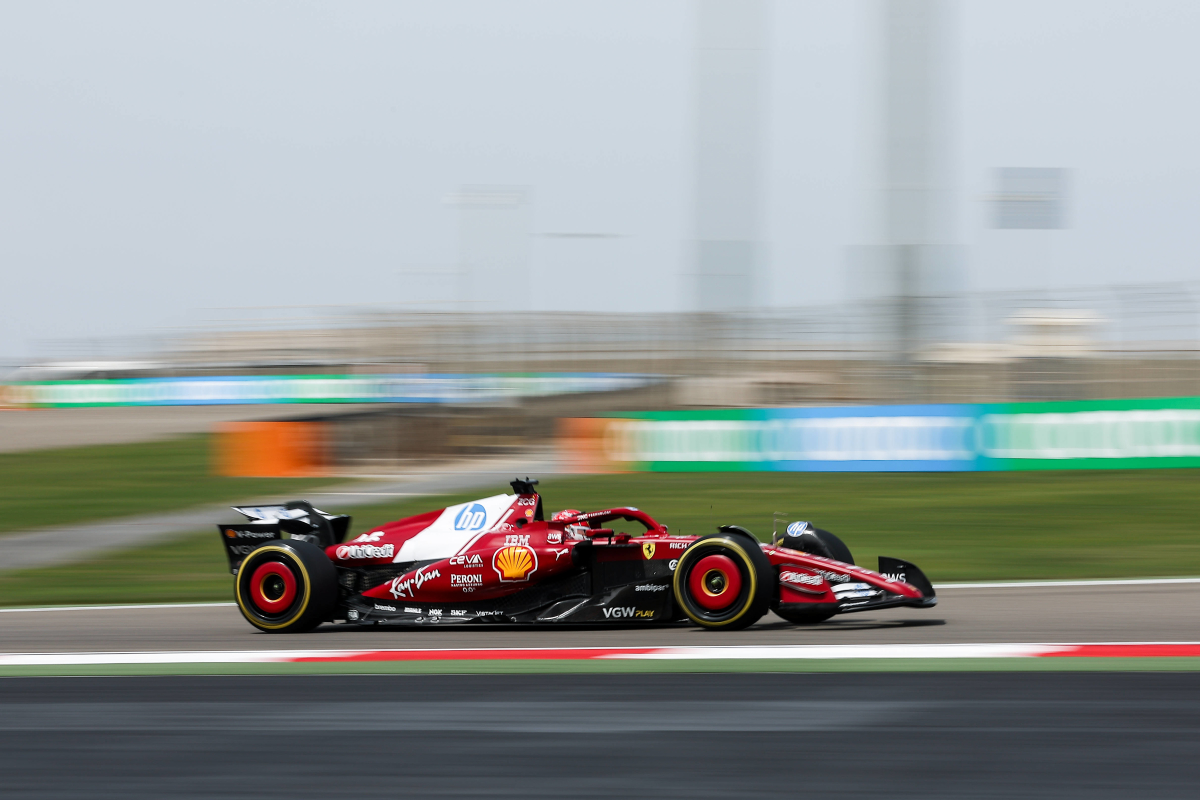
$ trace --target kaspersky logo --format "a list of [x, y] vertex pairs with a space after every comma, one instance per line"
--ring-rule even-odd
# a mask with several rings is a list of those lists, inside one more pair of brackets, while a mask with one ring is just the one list
[[537, 559], [535, 551], [530, 547], [518, 545], [512, 545], [497, 550], [493, 557], [493, 568], [499, 576], [501, 582], [519, 582], [528, 580], [529, 576], [537, 570]]

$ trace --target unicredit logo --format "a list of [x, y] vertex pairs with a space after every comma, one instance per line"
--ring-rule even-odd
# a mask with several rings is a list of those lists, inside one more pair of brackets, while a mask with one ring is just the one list
[[365, 559], [392, 558], [394, 554], [394, 545], [390, 544], [379, 546], [369, 545], [340, 545], [335, 552], [338, 559]]

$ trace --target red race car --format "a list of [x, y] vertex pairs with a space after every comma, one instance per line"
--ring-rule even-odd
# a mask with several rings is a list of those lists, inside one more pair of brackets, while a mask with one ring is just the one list
[[664, 526], [637, 508], [625, 507], [589, 512], [561, 511], [546, 520], [535, 480], [513, 480], [513, 491], [390, 522], [345, 542], [351, 517], [325, 513], [302, 501], [276, 506], [236, 508], [248, 521], [219, 527], [235, 580], [236, 601], [247, 621], [267, 632], [304, 632], [328, 621], [406, 625], [461, 623], [612, 623], [690, 621], [705, 628], [733, 630], [750, 626], [770, 610], [792, 623], [818, 623], [836, 614], [901, 606], [927, 608], [937, 604], [934, 589], [918, 567], [899, 559], [880, 557], [878, 573], [855, 566], [849, 550], [839, 538], [806, 522], [793, 522], [767, 546], [744, 528], [730, 524], [703, 536], [671, 536]]

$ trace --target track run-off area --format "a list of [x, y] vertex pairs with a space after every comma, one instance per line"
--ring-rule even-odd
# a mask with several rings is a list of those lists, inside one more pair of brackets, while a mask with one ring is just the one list
[[773, 798], [816, 793], [845, 797], [944, 798], [1194, 798], [1200, 754], [1200, 579], [1072, 583], [940, 586], [938, 607], [843, 616], [815, 626], [796, 627], [770, 615], [746, 631], [719, 633], [684, 625], [604, 627], [434, 625], [412, 629], [326, 625], [304, 636], [259, 634], [231, 604], [0, 610], [0, 781], [6, 798], [334, 797], [352, 790], [355, 797]]

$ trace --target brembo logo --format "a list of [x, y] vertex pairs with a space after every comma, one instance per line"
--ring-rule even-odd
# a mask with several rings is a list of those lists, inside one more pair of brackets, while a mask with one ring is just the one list
[[497, 550], [493, 557], [493, 567], [502, 582], [519, 582], [527, 580], [531, 574], [537, 570], [537, 558], [534, 550], [526, 546], [512, 545]]
[[367, 559], [390, 558], [394, 557], [395, 549], [393, 544], [387, 544], [382, 546], [368, 545], [341, 545], [335, 551], [338, 559]]
[[474, 503], [462, 509], [456, 517], [454, 523], [455, 530], [464, 531], [477, 531], [483, 529], [486, 523], [487, 517], [486, 509], [480, 503]]

